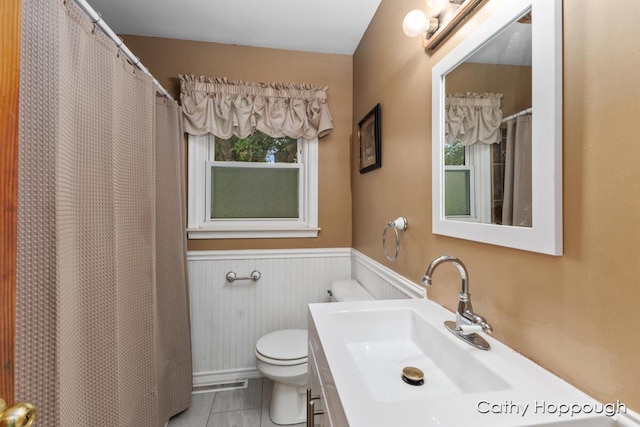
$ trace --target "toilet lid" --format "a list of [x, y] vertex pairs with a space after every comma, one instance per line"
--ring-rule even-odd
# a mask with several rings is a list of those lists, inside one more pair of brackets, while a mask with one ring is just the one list
[[271, 359], [282, 360], [293, 360], [307, 357], [307, 330], [301, 329], [288, 329], [275, 331], [265, 335], [259, 339], [256, 345], [257, 352], [266, 357]]

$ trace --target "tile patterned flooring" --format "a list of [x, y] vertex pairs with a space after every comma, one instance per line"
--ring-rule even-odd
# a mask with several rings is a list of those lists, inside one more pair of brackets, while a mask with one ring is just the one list
[[[265, 378], [249, 380], [248, 389], [215, 392], [198, 394], [193, 394], [190, 408], [182, 413], [177, 415], [170, 420], [168, 427], [279, 427], [270, 420], [269, 413], [269, 406], [273, 382]], [[305, 423], [292, 425], [292, 427], [304, 427]]]

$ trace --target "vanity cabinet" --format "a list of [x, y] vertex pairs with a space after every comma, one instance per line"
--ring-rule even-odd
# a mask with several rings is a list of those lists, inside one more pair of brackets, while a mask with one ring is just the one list
[[[308, 346], [308, 379], [307, 408], [308, 412], [307, 423], [307, 427], [345, 427], [349, 426], [345, 413], [343, 408], [320, 340], [312, 318], [310, 316], [309, 320], [308, 337], [309, 341]], [[314, 413], [313, 417], [309, 415], [312, 409]]]

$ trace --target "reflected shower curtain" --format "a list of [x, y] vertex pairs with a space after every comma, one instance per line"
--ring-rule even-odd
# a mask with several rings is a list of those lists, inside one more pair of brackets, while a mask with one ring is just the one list
[[504, 189], [502, 220], [502, 225], [510, 225], [528, 227], [532, 227], [532, 161], [531, 148], [532, 134], [531, 129], [532, 115], [518, 117], [507, 122]]
[[[164, 426], [169, 416], [187, 408], [190, 399], [191, 379], [187, 285], [186, 281], [180, 125], [177, 104], [163, 101], [158, 105], [152, 80], [119, 57], [114, 44], [95, 27], [74, 2], [23, 0], [20, 127], [19, 206], [15, 381], [16, 399], [34, 402], [38, 410], [38, 427], [95, 427]], [[170, 156], [176, 164], [168, 165]]]

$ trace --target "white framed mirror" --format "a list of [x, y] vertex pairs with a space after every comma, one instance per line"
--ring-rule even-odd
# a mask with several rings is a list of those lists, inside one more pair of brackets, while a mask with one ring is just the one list
[[433, 233], [513, 248], [562, 256], [562, 0], [510, 0], [432, 68], [432, 107]]

